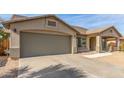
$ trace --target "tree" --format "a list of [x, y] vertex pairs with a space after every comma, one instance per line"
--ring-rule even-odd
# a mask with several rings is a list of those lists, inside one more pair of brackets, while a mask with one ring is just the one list
[[6, 30], [2, 28], [2, 30], [0, 27], [0, 41], [1, 41], [8, 38], [9, 37], [9, 33], [7, 33], [3, 30]]

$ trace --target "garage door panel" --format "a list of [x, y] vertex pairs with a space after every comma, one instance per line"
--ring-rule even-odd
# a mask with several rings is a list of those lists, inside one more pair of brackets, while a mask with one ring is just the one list
[[28, 33], [24, 33], [24, 32], [20, 34], [21, 38], [20, 36], [21, 47], [21, 51], [19, 52], [21, 52], [20, 56], [23, 57], [27, 57], [38, 56], [47, 55], [60, 54], [64, 54], [71, 53], [71, 40], [69, 36], [54, 35], [44, 34]]

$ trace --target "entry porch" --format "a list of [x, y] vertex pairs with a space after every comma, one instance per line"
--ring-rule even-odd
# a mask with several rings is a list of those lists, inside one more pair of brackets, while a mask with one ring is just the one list
[[87, 47], [89, 51], [103, 52], [108, 52], [117, 51], [119, 48], [119, 38], [118, 37], [110, 36], [96, 36], [92, 37], [86, 37], [88, 38], [87, 43], [88, 41], [87, 45], [88, 43]]
[[106, 28], [101, 30], [100, 28], [100, 30], [90, 31], [90, 34], [87, 30], [88, 34], [87, 32], [85, 36], [83, 35], [78, 35], [77, 38], [77, 48], [78, 52], [90, 51], [103, 52], [110, 52], [114, 51], [119, 50], [120, 40], [118, 39], [122, 36], [121, 35], [112, 25], [112, 27]]
[[77, 46], [78, 50], [77, 48], [78, 52], [81, 52], [93, 51], [100, 52], [110, 52], [115, 51], [119, 49], [119, 39], [116, 37], [111, 37], [107, 36], [109, 37], [99, 36], [95, 36], [91, 37], [87, 37], [85, 38], [83, 37], [84, 38], [78, 37], [77, 40], [78, 40], [77, 44], [78, 42]]

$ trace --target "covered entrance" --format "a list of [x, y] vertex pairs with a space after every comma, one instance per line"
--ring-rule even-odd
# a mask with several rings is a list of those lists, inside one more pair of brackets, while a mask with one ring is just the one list
[[90, 37], [89, 40], [89, 51], [93, 51], [102, 52], [106, 52], [111, 51], [109, 52], [113, 51], [116, 51], [118, 48], [118, 38], [116, 37], [107, 37], [101, 36], [98, 36], [94, 37]]
[[109, 50], [109, 52], [118, 50], [119, 48], [119, 44], [120, 46], [119, 41], [119, 37], [121, 37], [121, 35], [113, 26], [108, 28], [107, 28], [103, 30], [100, 29], [100, 30], [94, 33], [90, 33], [87, 37], [87, 48], [89, 51], [104, 52], [108, 52]]
[[114, 37], [102, 37], [102, 51], [116, 51], [118, 46], [118, 38]]

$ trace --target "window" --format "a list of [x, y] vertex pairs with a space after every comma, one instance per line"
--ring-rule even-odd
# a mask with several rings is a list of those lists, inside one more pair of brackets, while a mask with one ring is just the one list
[[77, 40], [78, 40], [78, 47], [82, 47], [81, 42], [81, 38], [79, 36]]
[[56, 27], [56, 22], [54, 21], [48, 20], [48, 26]]
[[86, 48], [86, 37], [82, 38], [82, 47], [85, 48]]
[[78, 37], [78, 47], [81, 47], [86, 48], [86, 37]]

